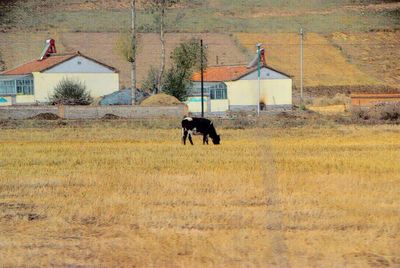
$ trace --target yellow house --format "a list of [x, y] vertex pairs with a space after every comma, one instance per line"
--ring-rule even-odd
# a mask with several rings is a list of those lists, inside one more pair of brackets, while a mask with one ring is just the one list
[[[259, 102], [264, 109], [279, 108], [290, 108], [292, 105], [292, 80], [289, 75], [267, 66], [262, 67], [260, 73], [260, 88], [258, 80], [258, 72], [257, 68], [248, 68], [245, 66], [219, 66], [207, 68], [204, 72], [204, 112], [225, 112], [229, 110], [257, 110]], [[192, 76], [193, 83], [193, 87], [191, 91], [191, 95], [188, 99], [187, 103], [190, 111], [196, 113], [201, 112], [201, 74], [198, 72]]]
[[78, 52], [71, 54], [53, 54], [41, 60], [36, 60], [4, 72], [0, 74], [0, 96], [2, 100], [2, 105], [10, 104], [21, 104], [48, 103], [51, 96], [56, 85], [63, 79], [69, 79], [81, 82], [85, 85], [91, 96], [95, 98], [109, 94], [115, 91], [119, 90], [119, 74], [116, 69]]

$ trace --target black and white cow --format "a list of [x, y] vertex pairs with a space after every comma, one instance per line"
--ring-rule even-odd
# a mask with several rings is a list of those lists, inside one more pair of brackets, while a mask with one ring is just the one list
[[185, 146], [187, 136], [189, 140], [193, 146], [192, 135], [203, 135], [203, 144], [208, 144], [208, 137], [210, 137], [214, 145], [220, 144], [220, 137], [217, 133], [214, 126], [212, 121], [204, 118], [199, 118], [187, 117], [182, 120], [182, 141]]

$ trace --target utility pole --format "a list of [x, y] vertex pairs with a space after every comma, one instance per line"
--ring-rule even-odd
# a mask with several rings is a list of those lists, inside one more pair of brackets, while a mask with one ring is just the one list
[[302, 27], [300, 30], [300, 80], [301, 90], [300, 95], [301, 99], [301, 103], [303, 103], [303, 55], [303, 45], [304, 33]]
[[201, 117], [204, 117], [204, 73], [203, 52], [203, 39], [201, 39], [201, 53], [200, 57], [201, 69]]
[[257, 115], [260, 116], [260, 99], [261, 81], [261, 46], [263, 44], [259, 43], [255, 46], [257, 46], [257, 60], [258, 78], [258, 92], [257, 109]]
[[131, 73], [132, 101], [132, 105], [136, 105], [136, 0], [132, 0], [131, 3], [131, 47], [132, 51], [131, 52], [132, 56], [131, 63]]

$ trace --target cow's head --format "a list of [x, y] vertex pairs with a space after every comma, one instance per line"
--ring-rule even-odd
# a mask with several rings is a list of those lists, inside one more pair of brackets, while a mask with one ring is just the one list
[[219, 145], [220, 143], [220, 135], [216, 135], [216, 137], [212, 138], [213, 144], [215, 145]]

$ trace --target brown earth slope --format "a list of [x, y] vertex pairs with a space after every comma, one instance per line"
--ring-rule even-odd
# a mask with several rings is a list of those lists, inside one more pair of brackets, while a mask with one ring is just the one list
[[[23, 63], [39, 57], [44, 42], [47, 38], [52, 37], [56, 39], [57, 48], [59, 52], [70, 52], [78, 50], [86, 55], [113, 66], [120, 70], [121, 75], [120, 82], [121, 86], [129, 86], [130, 76], [130, 68], [129, 63], [125, 62], [118, 52], [116, 45], [120, 35], [119, 33], [58, 33], [38, 32], [32, 33], [11, 32], [7, 33], [0, 33], [0, 46], [6, 65], [8, 69], [19, 65]], [[246, 64], [248, 59], [245, 53], [237, 47], [234, 41], [229, 35], [221, 34], [171, 34], [166, 34], [166, 53], [167, 67], [171, 62], [169, 56], [173, 49], [182, 42], [192, 37], [203, 38], [208, 47], [208, 57], [210, 65], [222, 64]], [[159, 55], [161, 50], [158, 34], [141, 34], [139, 38], [139, 47], [137, 65], [137, 74], [139, 83], [146, 78], [148, 72], [151, 66], [158, 68], [160, 61]]]

